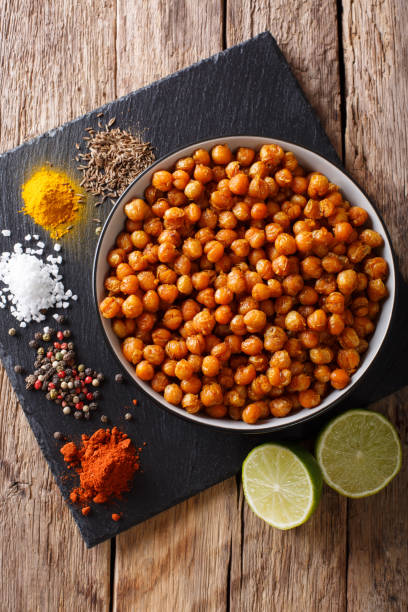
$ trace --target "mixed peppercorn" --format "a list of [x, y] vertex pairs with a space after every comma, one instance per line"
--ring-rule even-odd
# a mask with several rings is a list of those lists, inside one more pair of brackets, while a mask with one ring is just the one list
[[107, 296], [100, 304], [101, 315], [112, 320], [112, 329], [121, 340], [123, 356], [135, 367], [136, 376], [147, 382], [171, 404], [178, 405], [190, 413], [202, 413], [215, 418], [241, 419], [250, 424], [269, 417], [284, 417], [294, 410], [317, 407], [332, 388], [341, 390], [349, 384], [374, 331], [381, 301], [387, 297], [387, 262], [375, 251], [384, 244], [380, 234], [368, 226], [368, 211], [347, 201], [336, 185], [320, 172], [307, 172], [292, 153], [271, 142], [257, 150], [241, 146], [234, 154], [227, 145], [216, 145], [210, 152], [199, 148], [191, 156], [178, 159], [174, 168], [155, 171], [143, 199], [135, 198], [125, 204], [126, 223], [107, 259], [111, 270], [105, 281]]
[[[77, 362], [73, 341], [69, 340], [71, 333], [69, 329], [56, 331], [45, 327], [44, 333], [37, 332], [33, 339], [29, 342], [29, 346], [37, 351], [37, 357], [34, 363], [35, 371], [25, 379], [27, 389], [41, 391], [46, 394], [46, 398], [61, 406], [64, 414], [68, 415], [74, 411], [74, 418], [79, 419], [83, 418], [89, 419], [92, 412], [97, 409], [98, 405], [97, 401], [101, 394], [99, 387], [104, 380], [103, 374]], [[40, 343], [48, 343], [55, 338], [53, 342], [44, 348]]]

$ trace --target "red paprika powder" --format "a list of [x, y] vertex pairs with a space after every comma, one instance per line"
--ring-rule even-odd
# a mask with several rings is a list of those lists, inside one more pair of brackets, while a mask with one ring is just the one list
[[91, 500], [96, 503], [104, 503], [121, 497], [123, 493], [129, 491], [134, 474], [139, 468], [139, 456], [130, 438], [116, 427], [111, 430], [98, 429], [91, 437], [82, 434], [82, 446], [78, 447], [73, 441], [64, 445], [60, 450], [69, 467], [75, 469], [79, 475], [80, 483], [70, 494], [70, 498], [73, 503], [88, 504]]

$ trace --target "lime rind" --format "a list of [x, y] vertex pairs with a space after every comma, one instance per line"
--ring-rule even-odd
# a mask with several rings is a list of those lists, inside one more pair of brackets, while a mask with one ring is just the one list
[[266, 443], [253, 449], [244, 461], [242, 469], [242, 478], [244, 495], [252, 511], [260, 518], [274, 527], [283, 530], [294, 528], [306, 522], [313, 513], [320, 499], [322, 488], [322, 478], [319, 466], [312, 455], [306, 451], [295, 446], [272, 443]]
[[351, 498], [361, 498], [373, 495], [385, 488], [401, 469], [402, 461], [402, 450], [398, 434], [394, 426], [382, 414], [362, 409], [350, 410], [331, 420], [320, 434], [316, 443], [316, 458], [322, 472], [325, 483], [342, 495]]

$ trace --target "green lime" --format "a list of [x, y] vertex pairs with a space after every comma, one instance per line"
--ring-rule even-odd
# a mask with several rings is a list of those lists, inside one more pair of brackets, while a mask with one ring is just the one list
[[325, 482], [339, 493], [348, 497], [359, 498], [372, 495], [383, 489], [395, 476], [401, 468], [402, 452], [399, 437], [393, 425], [384, 417], [378, 413], [360, 409], [347, 411], [334, 419], [324, 428], [319, 437], [316, 446], [316, 457], [322, 471]]
[[305, 450], [295, 447], [272, 443], [266, 443], [255, 448], [250, 452], [243, 463], [242, 476], [244, 495], [250, 507], [255, 514], [274, 527], [284, 530], [299, 526], [307, 521], [314, 511], [320, 499], [322, 487], [322, 478], [320, 470], [313, 456]]

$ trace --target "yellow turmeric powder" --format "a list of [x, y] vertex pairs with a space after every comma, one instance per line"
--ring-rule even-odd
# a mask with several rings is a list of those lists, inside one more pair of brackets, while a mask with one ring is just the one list
[[44, 166], [34, 173], [22, 187], [22, 197], [25, 205], [22, 212], [31, 216], [34, 221], [48, 231], [53, 239], [57, 239], [66, 233], [78, 216], [81, 205], [82, 190], [65, 172]]

